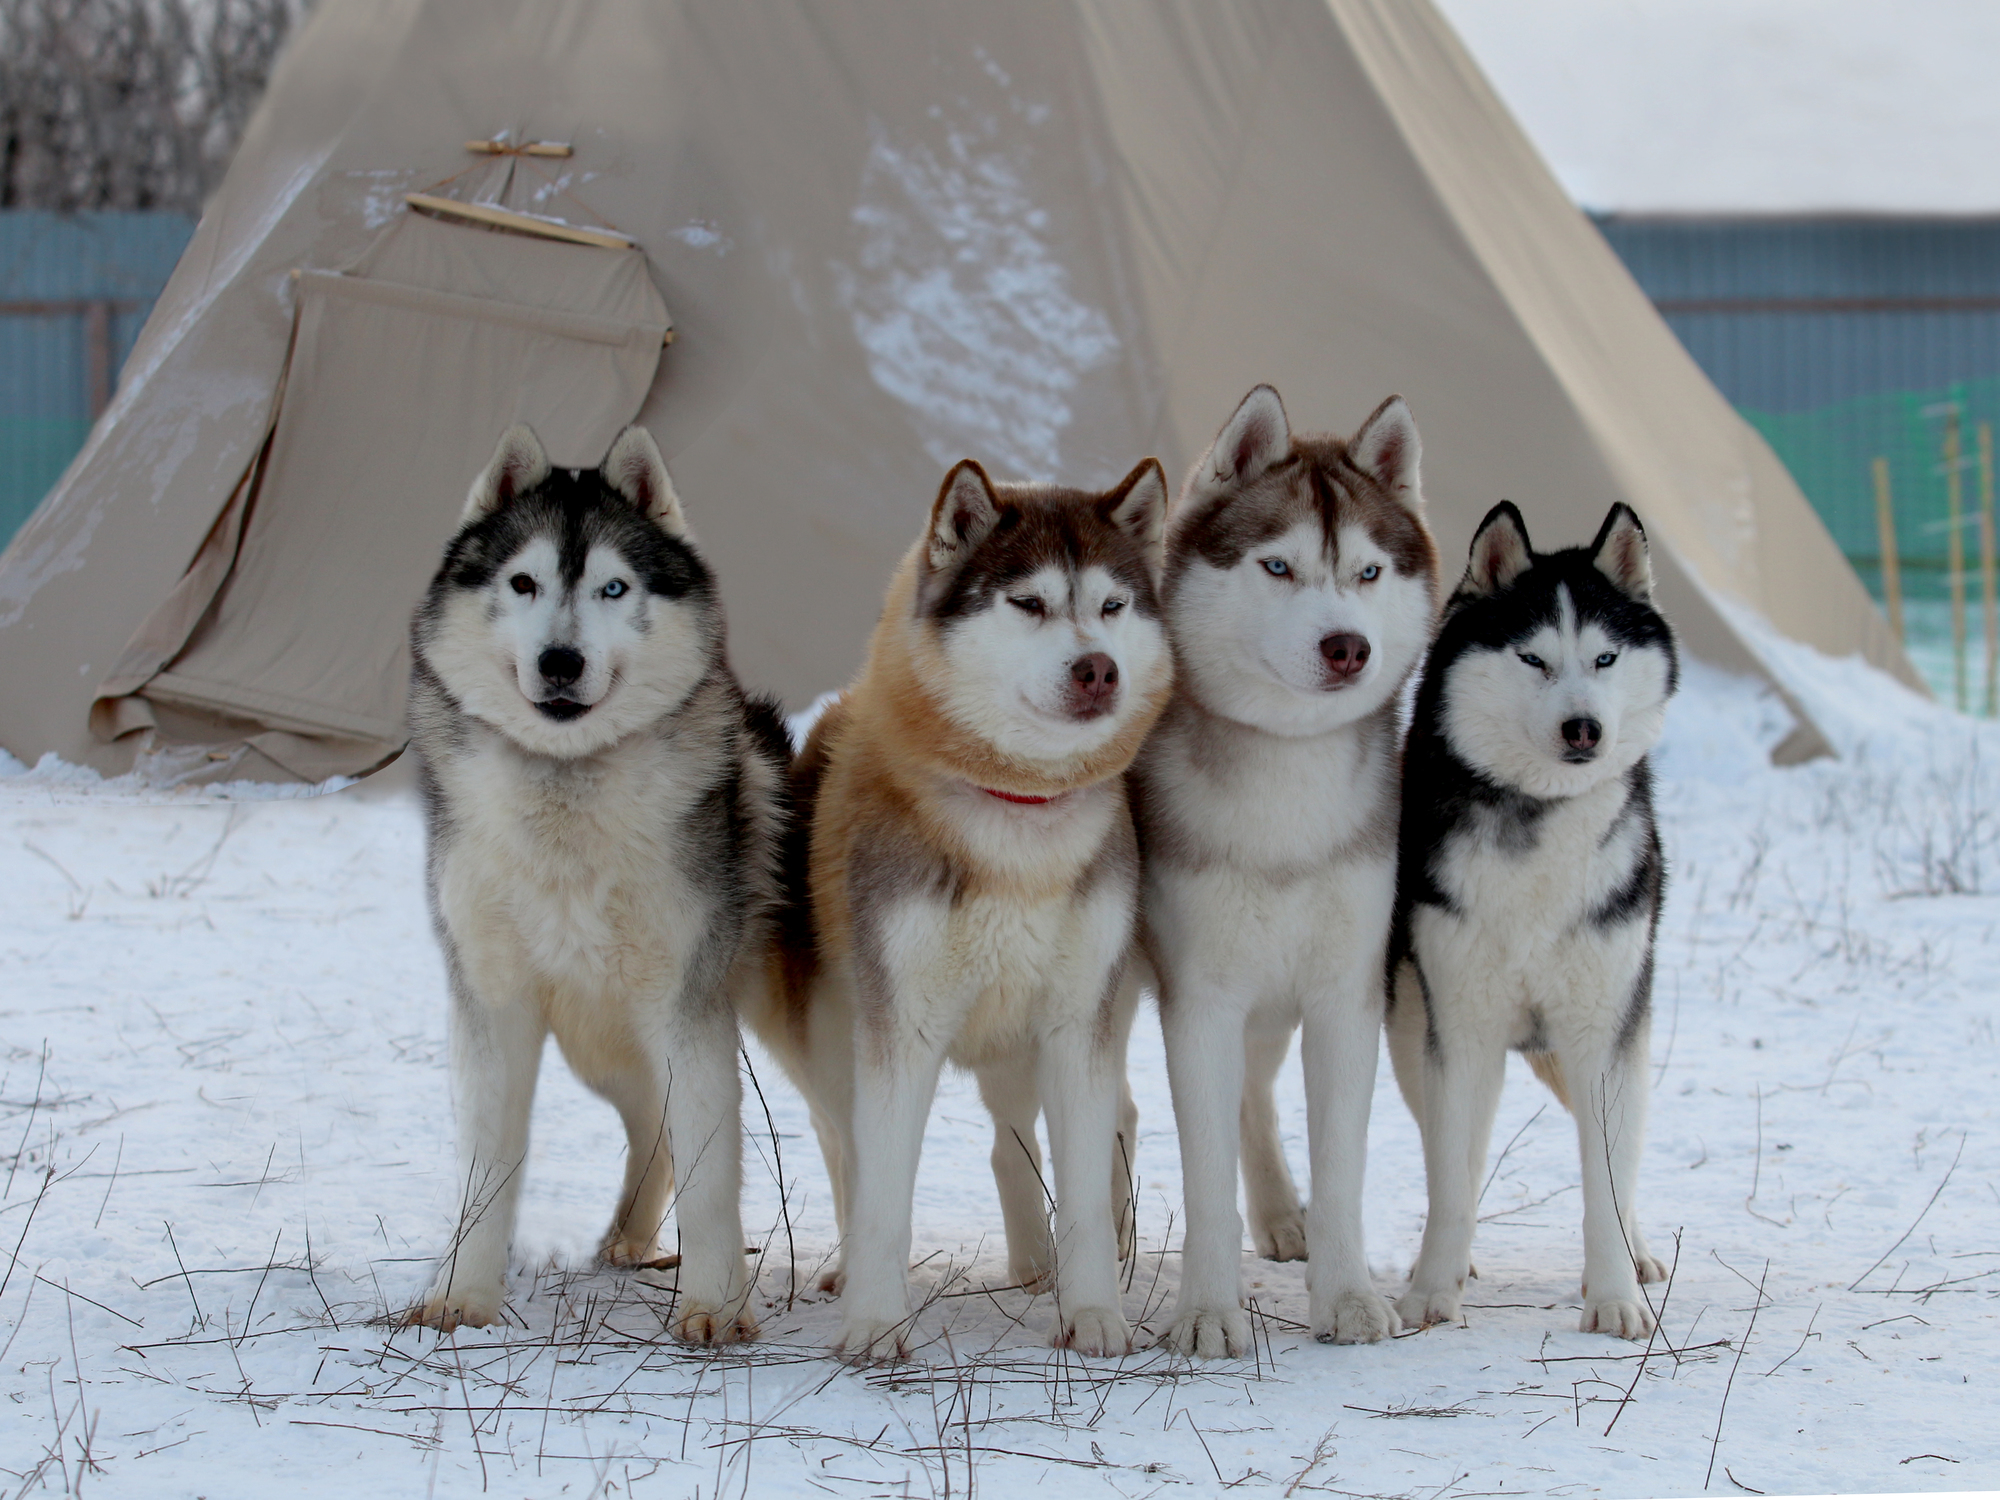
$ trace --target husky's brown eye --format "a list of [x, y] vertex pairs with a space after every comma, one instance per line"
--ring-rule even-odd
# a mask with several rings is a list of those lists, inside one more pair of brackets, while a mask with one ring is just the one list
[[1015, 607], [1032, 616], [1041, 616], [1045, 610], [1044, 602], [1037, 596], [1008, 596], [1008, 602]]
[[536, 591], [536, 585], [534, 579], [526, 573], [519, 573], [510, 578], [510, 585], [514, 592], [520, 595], [533, 595]]

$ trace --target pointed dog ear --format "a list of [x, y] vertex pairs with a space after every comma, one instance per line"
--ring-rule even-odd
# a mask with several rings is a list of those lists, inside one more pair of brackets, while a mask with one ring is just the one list
[[1270, 385], [1259, 385], [1249, 392], [1190, 473], [1186, 489], [1190, 494], [1253, 481], [1290, 453], [1291, 443], [1288, 420], [1278, 393]]
[[1512, 502], [1502, 501], [1491, 510], [1481, 523], [1472, 541], [1466, 574], [1459, 587], [1458, 593], [1481, 596], [1493, 594], [1507, 587], [1532, 564], [1533, 555], [1521, 513]]
[[1164, 567], [1166, 526], [1169, 498], [1164, 470], [1157, 458], [1146, 458], [1099, 502], [1100, 513], [1138, 545], [1150, 569], [1157, 575]]
[[599, 468], [606, 483], [670, 536], [692, 541], [691, 531], [655, 441], [645, 428], [632, 424], [615, 439]]
[[963, 563], [970, 553], [988, 537], [1000, 519], [999, 504], [984, 468], [970, 458], [962, 460], [947, 474], [932, 508], [926, 559], [932, 572], [944, 571]]
[[1595, 566], [1622, 591], [1641, 602], [1650, 600], [1654, 582], [1649, 557], [1649, 546], [1643, 527], [1632, 509], [1622, 502], [1613, 504], [1591, 548]]
[[504, 432], [492, 459], [472, 485], [461, 516], [462, 527], [497, 511], [548, 477], [550, 465], [544, 449], [531, 428], [526, 423], [515, 423]]
[[1412, 413], [1400, 395], [1391, 395], [1369, 416], [1347, 446], [1348, 460], [1375, 480], [1407, 509], [1421, 516], [1424, 506], [1420, 475], [1421, 444]]

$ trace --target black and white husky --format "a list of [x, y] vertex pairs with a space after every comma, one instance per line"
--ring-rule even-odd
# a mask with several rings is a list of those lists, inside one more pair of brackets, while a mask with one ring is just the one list
[[1430, 1212], [1401, 1318], [1416, 1326], [1460, 1317], [1476, 1204], [1509, 1047], [1519, 1049], [1575, 1116], [1581, 1155], [1585, 1250], [1582, 1328], [1635, 1339], [1654, 1326], [1638, 1284], [1664, 1278], [1639, 1229], [1635, 1192], [1645, 1116], [1653, 944], [1665, 877], [1647, 764], [1678, 676], [1672, 630], [1650, 602], [1652, 579], [1644, 530], [1628, 506], [1614, 505], [1590, 546], [1536, 555], [1515, 506], [1503, 502], [1484, 519], [1426, 665], [1406, 754], [1397, 915], [1391, 950], [1390, 1047], [1397, 1080], [1422, 1129]]
[[[1178, 665], [1178, 688], [1133, 771], [1144, 872], [1145, 949], [1155, 971], [1181, 1153], [1187, 1218], [1179, 1299], [1163, 1343], [1180, 1352], [1210, 1358], [1247, 1352], [1250, 1332], [1239, 1298], [1242, 1227], [1235, 1204], [1239, 1140], [1254, 1242], [1265, 1256], [1308, 1260], [1311, 1329], [1323, 1341], [1371, 1342], [1397, 1330], [1396, 1311], [1372, 1286], [1362, 1247], [1361, 1199], [1367, 1128], [1380, 1045], [1383, 964], [1394, 900], [1399, 693], [1431, 638], [1438, 588], [1437, 553], [1423, 516], [1418, 431], [1401, 398], [1388, 399], [1350, 439], [1293, 434], [1276, 391], [1252, 390], [1190, 473], [1173, 517], [1162, 596]], [[1271, 1085], [1302, 1020], [1312, 1183], [1310, 1212], [1302, 1209], [1280, 1149]]]
[[441, 1329], [498, 1317], [543, 1038], [552, 1030], [571, 1068], [620, 1112], [630, 1143], [622, 1194], [601, 1250], [606, 1262], [627, 1265], [651, 1262], [674, 1180], [681, 1257], [674, 1334], [701, 1343], [753, 1337], [740, 1217], [738, 1030], [726, 983], [740, 956], [759, 945], [776, 899], [780, 803], [789, 750], [774, 704], [746, 699], [726, 664], [720, 604], [653, 439], [635, 426], [618, 437], [598, 470], [553, 470], [533, 432], [515, 425], [472, 487], [455, 539], [413, 620], [412, 738], [427, 816], [430, 899], [452, 986], [451, 1054], [459, 1137], [460, 1226], [426, 1297], [408, 1316]]

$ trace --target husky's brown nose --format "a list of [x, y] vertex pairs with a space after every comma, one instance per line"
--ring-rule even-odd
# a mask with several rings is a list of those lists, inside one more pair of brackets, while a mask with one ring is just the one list
[[1364, 669], [1370, 657], [1371, 648], [1367, 638], [1356, 634], [1343, 633], [1326, 636], [1320, 643], [1320, 651], [1333, 686], [1344, 686]]
[[1088, 719], [1109, 711], [1115, 699], [1118, 682], [1118, 666], [1107, 653], [1092, 653], [1073, 660], [1070, 669], [1072, 683], [1070, 694], [1071, 711], [1077, 718]]
[[1568, 751], [1578, 758], [1588, 758], [1594, 755], [1601, 741], [1602, 731], [1600, 722], [1589, 718], [1576, 718], [1564, 722], [1561, 727], [1565, 745]]
[[545, 681], [557, 689], [571, 686], [583, 673], [585, 662], [583, 655], [570, 646], [552, 646], [543, 651], [538, 660], [538, 668]]

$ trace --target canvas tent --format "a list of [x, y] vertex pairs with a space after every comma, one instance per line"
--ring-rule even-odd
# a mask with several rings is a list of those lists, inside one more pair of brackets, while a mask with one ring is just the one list
[[[1835, 655], [1858, 652], [1915, 684], [1880, 617], [1784, 470], [1707, 383], [1552, 179], [1427, 0], [1243, 0], [805, 5], [697, 0], [322, 0], [285, 59], [89, 446], [0, 560], [0, 746], [122, 770], [142, 749], [245, 775], [314, 777], [378, 765], [400, 745], [405, 623], [483, 456], [509, 419], [532, 421], [561, 465], [590, 465], [633, 416], [654, 430], [723, 588], [738, 671], [798, 704], [852, 676], [888, 575], [950, 462], [970, 453], [1004, 476], [1104, 482], [1149, 452], [1181, 470], [1255, 381], [1276, 383], [1299, 426], [1349, 429], [1390, 390], [1407, 396], [1423, 431], [1433, 520], [1453, 560], [1494, 500], [1516, 499], [1543, 545], [1587, 539], [1612, 499], [1631, 501], [1654, 536], [1662, 597], [1692, 651], [1769, 676], [1737, 622], [1751, 615]], [[412, 210], [411, 193], [605, 232], [582, 245]], [[473, 141], [567, 143], [571, 156], [468, 153]]]

